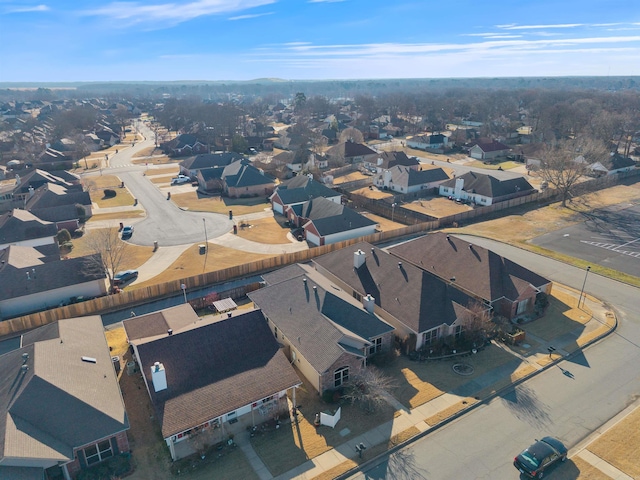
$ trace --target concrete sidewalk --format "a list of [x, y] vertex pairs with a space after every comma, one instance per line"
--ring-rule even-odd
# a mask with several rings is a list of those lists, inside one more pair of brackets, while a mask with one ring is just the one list
[[[409, 410], [391, 397], [387, 401], [401, 413], [393, 419], [333, 449], [322, 454], [275, 478], [279, 480], [291, 479], [304, 480], [312, 479], [350, 460], [362, 464], [354, 445], [362, 443], [369, 448], [389, 442], [392, 437], [414, 427], [419, 433], [405, 443], [410, 443], [429, 431], [451, 421], [467, 412], [469, 407], [453, 415], [436, 425], [428, 425], [425, 420], [465, 399], [464, 392], [448, 392], [416, 408]], [[536, 337], [531, 343], [533, 348], [524, 355], [520, 352], [503, 344], [498, 345], [533, 367], [532, 373], [516, 382], [522, 382], [534, 375], [551, 367], [573, 353], [599, 340], [615, 329], [616, 319], [612, 312], [596, 298], [590, 296], [582, 297], [584, 302], [581, 309], [589, 317], [571, 332], [546, 341]], [[483, 386], [490, 386], [504, 379], [512, 370], [505, 372], [503, 368], [497, 368], [474, 380]], [[554, 287], [578, 301], [580, 292], [565, 286], [554, 284]], [[616, 473], [606, 462], [600, 461], [598, 468], [612, 473]], [[473, 405], [485, 404], [505, 389], [503, 389]], [[588, 452], [580, 455], [589, 462]], [[551, 345], [555, 350], [551, 356], [548, 349]], [[624, 474], [612, 478], [628, 478]], [[376, 461], [372, 458], [366, 458], [365, 452], [365, 461]], [[261, 479], [265, 479], [264, 471], [261, 471]], [[344, 469], [352, 468], [345, 464]]]

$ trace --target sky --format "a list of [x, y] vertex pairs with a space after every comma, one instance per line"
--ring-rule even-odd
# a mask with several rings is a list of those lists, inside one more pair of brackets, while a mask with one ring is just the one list
[[640, 75], [640, 0], [461, 0], [446, 2], [423, 0], [149, 0], [132, 1], [88, 0], [0, 0], [0, 82], [166, 81], [248, 80], [267, 77], [293, 80], [413, 78]]

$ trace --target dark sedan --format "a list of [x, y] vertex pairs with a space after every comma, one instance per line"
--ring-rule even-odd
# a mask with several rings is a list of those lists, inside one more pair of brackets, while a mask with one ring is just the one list
[[114, 275], [114, 285], [121, 285], [132, 280], [136, 279], [138, 276], [138, 270], [127, 270], [118, 272]]
[[544, 437], [538, 440], [514, 458], [514, 466], [523, 474], [533, 478], [543, 478], [550, 468], [558, 462], [564, 462], [567, 457], [567, 449], [562, 442], [552, 437]]

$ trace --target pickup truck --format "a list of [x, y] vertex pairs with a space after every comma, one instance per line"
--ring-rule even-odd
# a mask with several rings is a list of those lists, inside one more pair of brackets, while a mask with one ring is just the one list
[[172, 178], [171, 183], [171, 185], [175, 185], [187, 183], [191, 182], [191, 181], [190, 177], [183, 175], [179, 175], [176, 177]]

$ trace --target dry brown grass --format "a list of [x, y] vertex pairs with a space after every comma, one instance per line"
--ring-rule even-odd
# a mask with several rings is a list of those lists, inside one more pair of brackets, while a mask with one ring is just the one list
[[392, 197], [393, 195], [388, 191], [379, 190], [378, 188], [374, 187], [370, 189], [367, 187], [359, 189], [352, 192], [352, 193], [363, 196], [367, 198], [380, 199]]
[[560, 480], [614, 480], [608, 476], [598, 469], [587, 462], [578, 457], [573, 457], [573, 458], [561, 464], [553, 470], [553, 479]]
[[592, 318], [592, 312], [582, 305], [581, 309], [577, 309], [577, 299], [562, 291], [552, 289], [552, 293], [549, 299], [549, 304], [545, 316], [532, 322], [524, 324], [520, 326], [523, 330], [547, 341], [551, 341], [553, 339], [575, 330], [582, 325], [586, 324]]
[[638, 462], [640, 447], [640, 408], [637, 408], [621, 422], [617, 424], [602, 435], [587, 447], [589, 451], [606, 461], [633, 478], [640, 478], [640, 462]]
[[[242, 238], [252, 241], [265, 244], [284, 244], [288, 243], [287, 234], [290, 231], [289, 228], [284, 227], [273, 217], [269, 217], [243, 222], [238, 226], [237, 235]], [[244, 227], [241, 225], [249, 225]]]
[[[463, 359], [422, 362], [414, 362], [403, 356], [399, 357], [390, 365], [383, 367], [384, 373], [400, 383], [391, 393], [396, 399], [409, 408], [414, 408], [427, 402], [447, 391], [451, 391], [469, 382], [473, 382], [475, 378], [495, 368], [518, 359], [503, 349], [490, 345], [474, 355]], [[453, 363], [463, 362], [473, 365], [474, 373], [468, 376], [457, 375], [452, 369]], [[515, 372], [520, 367], [513, 367]]]
[[449, 216], [474, 209], [470, 205], [460, 204], [445, 197], [437, 196], [413, 201], [402, 205], [406, 209], [422, 213], [438, 218]]
[[355, 171], [338, 177], [334, 177], [333, 184], [336, 185], [340, 185], [340, 184], [357, 180], [361, 180], [367, 178], [371, 178], [371, 176], [365, 175], [359, 171]]
[[105, 336], [112, 355], [123, 356], [127, 352], [128, 348], [128, 344], [124, 327], [120, 327], [116, 328], [105, 331]]
[[146, 175], [148, 178], [152, 178], [156, 176], [169, 175], [175, 176], [180, 170], [178, 165], [174, 165], [176, 166], [165, 168], [156, 168], [149, 170], [147, 170]]
[[[96, 187], [90, 189], [90, 195], [92, 202], [96, 203], [99, 208], [104, 208], [133, 205], [134, 201], [133, 197], [126, 188], [120, 188], [121, 181], [117, 176], [111, 175], [101, 175], [88, 178], [84, 181], [86, 186], [92, 185]], [[104, 189], [111, 189], [116, 192], [116, 196], [112, 198], [104, 198]]]
[[[313, 424], [316, 412], [338, 409], [339, 404], [325, 404], [311, 386], [306, 381], [303, 386], [296, 391], [296, 403], [302, 405], [300, 412], [298, 425], [294, 423], [283, 425], [277, 430], [252, 438], [252, 444], [255, 450], [274, 476], [281, 474], [355, 437], [392, 419], [395, 410], [386, 404], [374, 414], [367, 414], [357, 406], [348, 404], [341, 405], [341, 419], [335, 429], [324, 426], [317, 428]], [[340, 435], [345, 428], [350, 431], [346, 435]]]
[[201, 196], [195, 191], [191, 192], [172, 195], [171, 199], [179, 207], [193, 211], [211, 212], [215, 213], [228, 214], [229, 210], [232, 210], [234, 215], [241, 215], [262, 212], [266, 209], [270, 209], [270, 204], [265, 202], [264, 197], [257, 197], [246, 199], [234, 199], [217, 196]]
[[365, 212], [367, 213], [363, 213], [364, 216], [378, 223], [378, 230], [382, 231], [386, 231], [395, 230], [404, 227], [404, 225], [395, 221], [393, 222], [389, 219], [374, 214], [369, 212]]
[[118, 221], [122, 219], [137, 218], [144, 217], [145, 213], [143, 210], [125, 210], [127, 211], [120, 212], [100, 214], [96, 214], [91, 217], [87, 222], [88, 223], [102, 221], [114, 220]]
[[[133, 269], [137, 268], [148, 260], [153, 255], [152, 247], [146, 247], [128, 244], [121, 265], [119, 266], [119, 270]], [[68, 256], [73, 258], [96, 253], [89, 248], [89, 239], [96, 234], [95, 231], [89, 231], [82, 237], [72, 240], [74, 247]]]
[[155, 176], [149, 178], [148, 180], [153, 183], [156, 184], [170, 184], [172, 179], [174, 175], [164, 176], [157, 176], [153, 175]]
[[[130, 289], [142, 288], [147, 286], [170, 281], [183, 279], [188, 277], [202, 274], [204, 265], [205, 255], [200, 255], [198, 243], [190, 247], [170, 266], [165, 271], [149, 280], [131, 285]], [[231, 249], [213, 244], [209, 244], [206, 267], [205, 272], [221, 270], [229, 267], [255, 261], [272, 256], [268, 255], [257, 254]]]
[[469, 397], [446, 408], [442, 410], [436, 414], [429, 417], [424, 421], [429, 425], [433, 426], [443, 421], [461, 411], [467, 408], [477, 402], [477, 400], [473, 398]]

